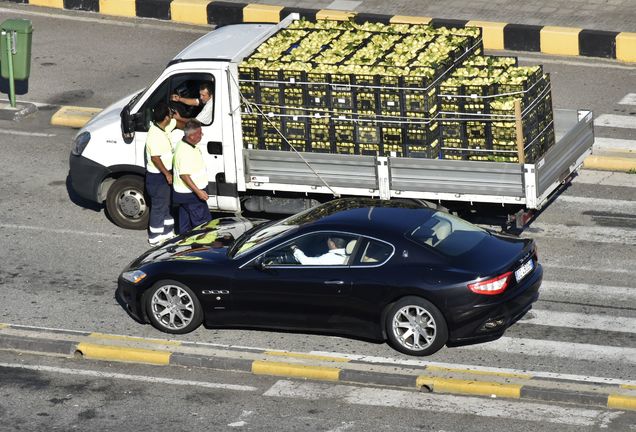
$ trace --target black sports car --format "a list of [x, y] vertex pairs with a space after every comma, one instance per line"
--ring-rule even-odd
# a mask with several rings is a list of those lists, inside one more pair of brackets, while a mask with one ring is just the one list
[[506, 329], [525, 314], [537, 299], [542, 276], [534, 241], [494, 234], [447, 213], [409, 203], [366, 199], [340, 199], [309, 209], [283, 220], [271, 222], [238, 218], [216, 219], [145, 253], [129, 265], [119, 278], [118, 294], [132, 316], [168, 333], [187, 333], [204, 323], [206, 327], [265, 328], [336, 334], [377, 341], [387, 341], [397, 350], [410, 355], [429, 355], [444, 347], [488, 341], [501, 337]]

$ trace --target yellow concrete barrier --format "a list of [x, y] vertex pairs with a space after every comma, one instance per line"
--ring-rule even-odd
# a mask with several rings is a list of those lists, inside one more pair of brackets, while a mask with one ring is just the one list
[[253, 361], [252, 368], [252, 373], [259, 375], [268, 375], [303, 378], [330, 381], [339, 381], [340, 369], [330, 367], [308, 366], [289, 363], [265, 361], [261, 360]]
[[59, 8], [63, 9], [64, 7], [64, 1], [62, 0], [30, 0], [29, 3], [30, 5], [48, 7], [55, 8]]
[[622, 32], [617, 35], [616, 40], [616, 59], [625, 62], [636, 62], [636, 33]]
[[465, 25], [482, 28], [482, 36], [484, 49], [504, 50], [504, 29], [507, 23], [497, 22], [475, 21], [470, 21]]
[[425, 376], [419, 376], [416, 381], [417, 388], [425, 386], [432, 388], [433, 392], [440, 393], [469, 394], [473, 395], [490, 396], [494, 395], [498, 397], [512, 398], [519, 399], [521, 394], [521, 385], [513, 384], [505, 384], [494, 382], [490, 382], [467, 380], [445, 378], [441, 378]]
[[401, 23], [406, 24], [429, 24], [432, 18], [428, 17], [412, 16], [408, 16], [396, 15], [390, 18], [390, 23], [394, 23], [399, 24]]
[[325, 9], [316, 12], [316, 19], [333, 20], [342, 21], [346, 21], [356, 15], [356, 12]]
[[62, 106], [51, 118], [51, 124], [57, 126], [63, 126], [77, 128], [81, 128], [97, 114], [103, 110], [96, 108], [69, 106]]
[[621, 409], [632, 410], [636, 410], [636, 396], [622, 395], [613, 394], [609, 395], [607, 404], [608, 408]]
[[100, 13], [108, 15], [128, 17], [136, 17], [136, 9], [135, 0], [99, 0], [99, 9]]
[[197, 25], [208, 25], [207, 16], [207, 7], [211, 0], [173, 0], [170, 5], [171, 11], [171, 21]]
[[541, 29], [540, 36], [540, 42], [541, 52], [548, 54], [559, 55], [564, 55], [579, 56], [579, 42], [578, 37], [582, 29], [576, 28], [559, 27], [551, 26], [546, 26]]
[[278, 6], [258, 4], [248, 4], [243, 10], [243, 22], [257, 22], [278, 23], [280, 20], [280, 12], [283, 8], [282, 6]]
[[124, 347], [85, 343], [79, 343], [76, 349], [82, 353], [84, 357], [89, 359], [104, 360], [123, 362], [136, 362], [163, 365], [168, 365], [171, 354], [170, 352], [145, 349]]
[[589, 155], [584, 161], [583, 167], [587, 169], [609, 171], [614, 171], [629, 172], [636, 171], [636, 157], [605, 156]]

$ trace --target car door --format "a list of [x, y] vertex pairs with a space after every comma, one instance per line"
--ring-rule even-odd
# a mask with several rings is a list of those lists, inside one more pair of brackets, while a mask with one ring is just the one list
[[355, 235], [336, 232], [320, 232], [302, 236], [269, 249], [238, 270], [235, 277], [235, 284], [232, 289], [233, 297], [233, 309], [256, 326], [288, 329], [321, 330], [332, 331], [340, 328], [343, 320], [343, 306], [351, 286], [348, 264], [349, 256], [344, 256], [341, 264], [301, 264], [295, 260], [291, 248], [293, 244], [312, 256], [320, 256], [328, 252], [326, 241], [331, 236], [342, 238], [345, 244], [355, 240]]

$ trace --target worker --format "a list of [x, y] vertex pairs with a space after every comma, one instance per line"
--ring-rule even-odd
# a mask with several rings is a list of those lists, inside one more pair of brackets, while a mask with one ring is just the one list
[[203, 135], [200, 122], [196, 120], [189, 120], [184, 127], [184, 139], [177, 145], [174, 158], [174, 169], [173, 202], [179, 206], [178, 215], [179, 234], [186, 232], [199, 225], [211, 220], [211, 215], [207, 203], [209, 197], [207, 191], [208, 180], [206, 167], [201, 150], [197, 145], [201, 140]]
[[[213, 114], [212, 83], [208, 81], [205, 81], [200, 84], [199, 93], [199, 98], [188, 98], [180, 96], [176, 94], [171, 95], [171, 101], [182, 103], [191, 106], [202, 106], [201, 110], [194, 119], [198, 120], [202, 125], [208, 125], [212, 123]], [[189, 118], [183, 117], [177, 113], [175, 117], [177, 120], [181, 121], [185, 124]]]
[[152, 113], [152, 122], [148, 131], [145, 144], [146, 160], [145, 190], [149, 199], [150, 207], [148, 234], [148, 242], [154, 246], [174, 236], [174, 220], [170, 213], [171, 187], [173, 181], [172, 170], [173, 155], [174, 151], [171, 134], [176, 125], [176, 120], [172, 118], [172, 113], [166, 102], [161, 101], [155, 106]]
[[316, 257], [307, 257], [304, 252], [294, 245], [291, 246], [295, 258], [300, 264], [307, 265], [341, 265], [346, 264], [347, 258], [345, 247], [346, 242], [344, 239], [337, 237], [328, 237], [327, 242], [328, 252]]

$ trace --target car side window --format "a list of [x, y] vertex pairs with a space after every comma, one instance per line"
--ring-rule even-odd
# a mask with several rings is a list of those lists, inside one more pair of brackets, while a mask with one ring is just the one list
[[361, 253], [358, 254], [359, 258], [354, 265], [359, 266], [378, 266], [384, 264], [392, 255], [394, 248], [389, 244], [371, 239], [367, 239], [362, 245]]
[[344, 266], [349, 265], [358, 241], [358, 237], [353, 235], [336, 232], [321, 232], [303, 236], [286, 243], [263, 254], [261, 261], [265, 266], [278, 266], [282, 265], [289, 266]]

